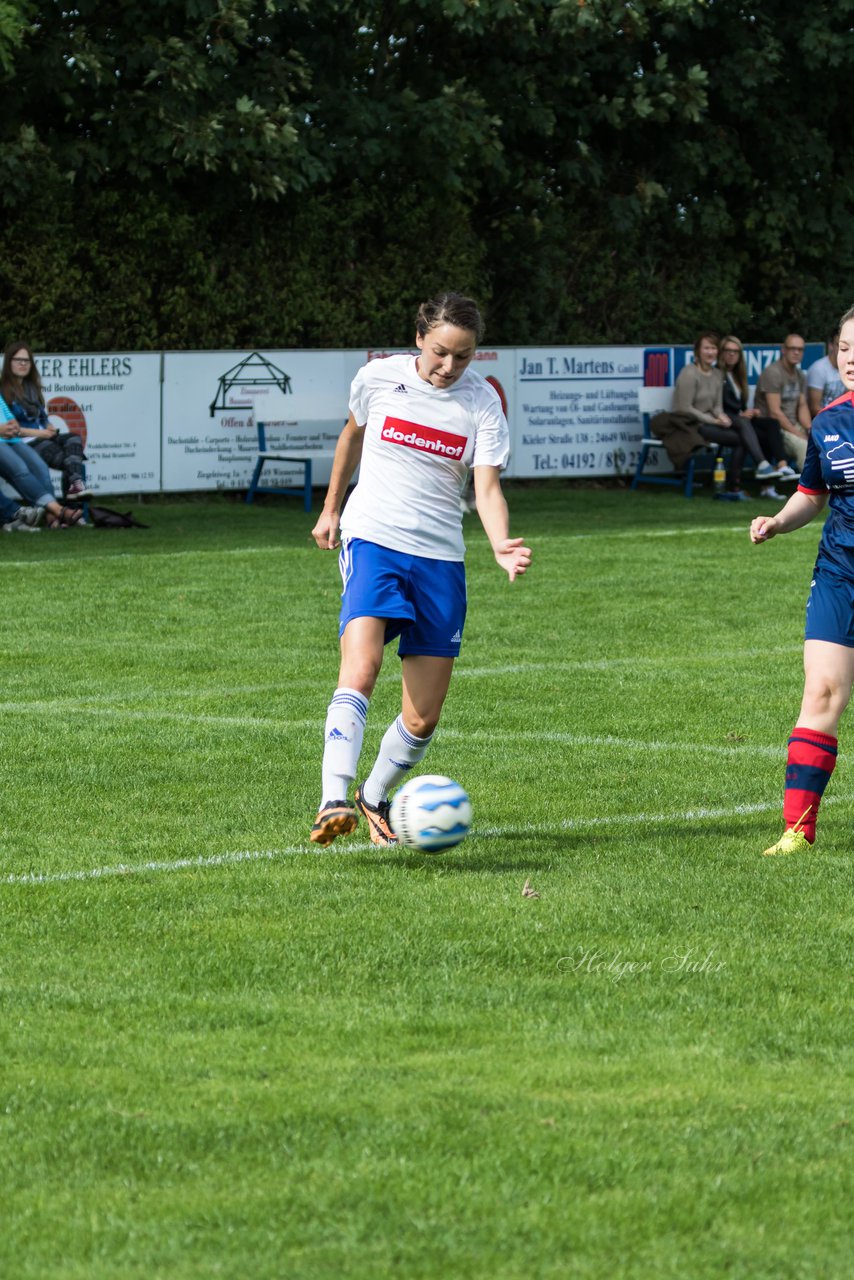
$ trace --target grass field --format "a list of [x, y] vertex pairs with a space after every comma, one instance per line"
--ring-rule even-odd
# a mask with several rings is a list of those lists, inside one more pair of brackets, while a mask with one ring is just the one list
[[[514, 526], [536, 549], [532, 572], [511, 586], [493, 563], [475, 516], [467, 523], [470, 608], [462, 658], [424, 771], [456, 776], [472, 794], [476, 826], [464, 845], [440, 857], [372, 848], [363, 830], [319, 853], [306, 840], [318, 797], [322, 726], [337, 667], [337, 559], [310, 544], [311, 519], [287, 499], [249, 507], [227, 499], [134, 505], [150, 529], [9, 535], [0, 542], [5, 676], [0, 915], [0, 1273], [9, 1280], [219, 1277], [372, 1280], [830, 1278], [851, 1276], [851, 833], [854, 793], [844, 749], [809, 858], [763, 859], [759, 852], [779, 834], [785, 743], [799, 705], [803, 609], [819, 528], [750, 548], [745, 509], [676, 494], [529, 487], [509, 490]], [[398, 709], [398, 660], [392, 651], [371, 704], [365, 761]]]

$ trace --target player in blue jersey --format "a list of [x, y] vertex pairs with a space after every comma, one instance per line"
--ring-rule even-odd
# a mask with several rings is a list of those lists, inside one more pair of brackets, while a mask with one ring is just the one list
[[[323, 847], [355, 828], [360, 814], [365, 818], [372, 842], [382, 846], [397, 843], [389, 822], [389, 793], [424, 756], [438, 722], [462, 639], [467, 607], [460, 500], [471, 468], [478, 513], [497, 561], [512, 581], [527, 570], [532, 554], [520, 538], [509, 538], [509, 517], [499, 478], [509, 454], [509, 431], [498, 394], [471, 366], [483, 330], [480, 314], [473, 300], [451, 292], [422, 304], [415, 322], [417, 353], [372, 360], [357, 372], [351, 387], [348, 419], [337, 444], [325, 505], [312, 534], [319, 549], [339, 547], [343, 589], [339, 628], [341, 655], [338, 686], [327, 709], [320, 806], [309, 838]], [[381, 667], [385, 645], [396, 638], [402, 663], [402, 710], [385, 734], [372, 770], [348, 801], [348, 789], [355, 779], [370, 699]], [[341, 512], [347, 488], [358, 464], [360, 479]]]
[[763, 853], [775, 856], [809, 849], [815, 841], [818, 806], [836, 763], [838, 723], [849, 701], [854, 680], [854, 307], [841, 318], [837, 368], [846, 392], [820, 411], [813, 422], [798, 489], [775, 517], [758, 516], [751, 523], [750, 536], [753, 543], [762, 543], [773, 537], [803, 527], [823, 509], [829, 498], [830, 512], [824, 526], [807, 605], [804, 653], [805, 683], [799, 718], [789, 740], [784, 799], [784, 835]]

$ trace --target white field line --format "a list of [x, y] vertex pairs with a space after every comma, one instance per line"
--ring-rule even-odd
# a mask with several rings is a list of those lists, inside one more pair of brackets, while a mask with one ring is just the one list
[[[170, 551], [149, 551], [142, 547], [132, 552], [127, 551], [92, 555], [75, 561], [75, 571], [88, 564], [143, 559], [148, 562], [165, 559], [202, 558], [214, 556], [240, 557], [270, 554], [274, 555], [291, 554], [294, 549], [291, 545], [236, 548], [201, 548]], [[63, 559], [34, 561], [0, 561], [0, 568], [25, 568], [29, 571], [39, 568], [67, 568], [69, 561], [64, 556]], [[312, 545], [310, 536], [306, 534], [306, 548]]]
[[[108, 694], [70, 695], [46, 699], [0, 700], [0, 712], [11, 714], [38, 714], [71, 716], [81, 714], [125, 715], [130, 718], [167, 716], [227, 723], [272, 723], [270, 716], [234, 715], [207, 715], [159, 708], [155, 705], [141, 710], [134, 710], [129, 704], [144, 702], [159, 703], [166, 701], [171, 704], [204, 700], [224, 701], [231, 697], [241, 695], [282, 693], [288, 681], [284, 680], [275, 683], [243, 688], [224, 688], [220, 690], [172, 690], [168, 689], [119, 692], [114, 691]], [[321, 682], [332, 693], [335, 680]], [[312, 720], [305, 720], [306, 725], [321, 721], [319, 716]], [[300, 679], [301, 688], [309, 683]]]
[[783, 757], [786, 753], [785, 743], [779, 746], [769, 746], [745, 744], [728, 745], [621, 738], [614, 735], [586, 735], [549, 731], [541, 732], [537, 731], [511, 730], [499, 735], [486, 730], [439, 729], [438, 733], [444, 738], [481, 741], [486, 742], [501, 740], [540, 742], [552, 742], [570, 746], [619, 748], [626, 750], [669, 752], [676, 754], [707, 754], [727, 756], [756, 755], [762, 757]]
[[[247, 850], [169, 860], [151, 860], [135, 863], [124, 863], [55, 873], [34, 871], [0, 877], [0, 885], [38, 885], [90, 881], [132, 875], [171, 873], [264, 861], [274, 861], [293, 856], [318, 856], [376, 851], [376, 847], [366, 841], [350, 841], [325, 849], [313, 848], [307, 843], [275, 850]], [[547, 839], [558, 832], [622, 826], [646, 826], [682, 823], [701, 824], [706, 821], [779, 811], [782, 804], [779, 800], [716, 808], [700, 808], [671, 813], [646, 813], [570, 818], [552, 824], [528, 823], [507, 827], [476, 828], [471, 834], [474, 839], [500, 840], [526, 836], [539, 836]], [[824, 799], [823, 806], [851, 802], [854, 797], [834, 795]]]
[[304, 854], [314, 851], [302, 845], [269, 851], [244, 851], [160, 861], [154, 860], [138, 863], [125, 863], [65, 872], [29, 872], [0, 878], [0, 884], [12, 885], [23, 884], [48, 884], [91, 880], [128, 875], [150, 873], [171, 873], [189, 869], [196, 869], [283, 858], [289, 855]]
[[[512, 730], [500, 733], [484, 729], [466, 730], [448, 728], [440, 730], [442, 737], [456, 740], [493, 742], [510, 740], [536, 743], [543, 742], [582, 747], [605, 747], [636, 751], [670, 752], [679, 755], [703, 755], [779, 757], [785, 754], [785, 745], [771, 746], [744, 744], [729, 745], [621, 738], [615, 735], [589, 735], [558, 731]], [[163, 720], [186, 725], [220, 726], [226, 728], [250, 728], [266, 730], [277, 734], [307, 729], [321, 733], [323, 723], [319, 718], [290, 720], [265, 717], [192, 714], [178, 711], [155, 709], [138, 710], [81, 705], [71, 708], [68, 703], [42, 702], [0, 703], [0, 712], [54, 715], [71, 711], [76, 715], [133, 722], [138, 721]]]
[[748, 538], [750, 523], [728, 526], [692, 526], [688, 528], [640, 530], [560, 535], [546, 535], [535, 539], [534, 546], [544, 542], [561, 542], [593, 539], [600, 540], [608, 539], [613, 540], [648, 538], [667, 538], [685, 536], [708, 536], [723, 533], [739, 534]]
[[0, 712], [14, 713], [21, 712], [30, 714], [90, 716], [96, 718], [132, 721], [164, 720], [187, 725], [220, 726], [227, 728], [259, 728], [277, 732], [283, 732], [295, 729], [313, 729], [320, 733], [324, 722], [318, 718], [299, 720], [278, 720], [266, 717], [194, 714], [163, 709], [149, 709], [139, 710], [112, 707], [79, 705], [58, 701], [36, 701], [28, 703], [0, 703]]
[[[201, 687], [193, 689], [149, 689], [103, 694], [69, 695], [52, 699], [8, 701], [0, 703], [0, 710], [12, 713], [33, 710], [58, 711], [76, 711], [117, 701], [126, 702], [167, 698], [171, 703], [178, 699], [225, 698], [238, 695], [282, 692], [293, 677], [292, 673], [284, 673], [281, 680], [258, 684]], [[662, 665], [660, 659], [646, 655], [631, 655], [623, 657], [611, 658], [508, 663], [497, 665], [470, 667], [458, 662], [454, 674], [455, 680], [470, 678], [483, 679], [528, 673], [571, 672], [648, 668], [658, 670]], [[798, 644], [740, 650], [735, 653], [717, 652], [709, 657], [699, 655], [688, 660], [687, 667], [703, 666], [802, 653], [803, 645]], [[300, 675], [300, 686], [329, 688], [330, 695], [334, 687], [334, 675], [306, 680]], [[397, 683], [400, 679], [400, 671], [392, 669], [381, 672], [380, 679], [383, 683]], [[672, 678], [674, 669], [670, 667], [667, 674]]]
[[[138, 550], [92, 555], [75, 562], [76, 572], [88, 564], [110, 561], [134, 560], [142, 558], [146, 560], [217, 557], [243, 557], [261, 555], [289, 555], [296, 549], [290, 544], [286, 545], [236, 548], [201, 548], [171, 551], [147, 551], [142, 546]], [[729, 533], [748, 537], [749, 523], [729, 526], [694, 526], [682, 528], [583, 533], [563, 535], [543, 535], [535, 539], [533, 545], [560, 544], [569, 541], [592, 541], [653, 539], [718, 535]], [[66, 569], [69, 563], [66, 556], [55, 560], [26, 561], [0, 560], [0, 569], [23, 568], [29, 573], [41, 569]], [[312, 546], [308, 533], [305, 539], [306, 548]]]
[[[644, 654], [623, 657], [567, 661], [509, 663], [495, 666], [467, 667], [458, 661], [454, 673], [454, 679], [467, 678], [480, 678], [541, 672], [561, 672], [618, 670], [622, 668], [661, 671], [665, 666], [660, 658]], [[803, 653], [802, 643], [768, 648], [743, 649], [734, 654], [715, 653], [709, 656], [699, 655], [691, 657], [680, 665], [687, 668], [706, 667], [711, 668], [720, 663], [741, 662], [772, 656], [785, 656]], [[675, 667], [667, 667], [667, 677], [673, 679]]]

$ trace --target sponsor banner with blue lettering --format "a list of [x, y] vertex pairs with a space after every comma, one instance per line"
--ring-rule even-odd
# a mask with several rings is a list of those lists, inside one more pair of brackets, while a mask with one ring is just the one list
[[[161, 487], [160, 444], [160, 375], [162, 356], [158, 353], [49, 354], [36, 356], [48, 415], [61, 432], [75, 432], [84, 442], [87, 481], [94, 490], [109, 494], [157, 492]], [[59, 491], [59, 473], [55, 473], [55, 488]]]
[[[328, 482], [333, 451], [347, 416], [350, 382], [362, 364], [408, 348], [362, 350], [56, 354], [37, 357], [49, 414], [62, 430], [73, 430], [84, 436], [90, 483], [101, 494], [247, 488], [258, 453], [257, 422], [267, 424], [267, 448], [311, 455], [313, 482], [320, 487]], [[652, 345], [632, 347], [481, 348], [473, 365], [497, 391], [508, 419], [512, 450], [506, 475], [517, 478], [630, 476], [636, 467], [642, 433], [642, 411], [669, 406], [669, 395], [681, 369], [694, 358], [691, 346]], [[749, 381], [754, 386], [762, 370], [781, 355], [779, 344], [749, 344], [745, 349]], [[303, 466], [271, 461], [265, 465], [263, 484], [301, 485]], [[805, 370], [825, 352], [822, 344], [808, 343], [802, 365]], [[670, 468], [663, 450], [652, 470]]]
[[513, 449], [509, 475], [520, 477], [627, 475], [637, 462], [640, 434], [638, 395], [644, 376], [644, 348], [638, 347], [516, 348], [515, 414], [510, 423]]

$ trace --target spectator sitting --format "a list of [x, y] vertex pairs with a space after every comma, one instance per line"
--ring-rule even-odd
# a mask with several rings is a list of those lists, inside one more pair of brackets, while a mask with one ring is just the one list
[[[723, 392], [723, 406], [725, 413], [735, 421], [741, 417], [751, 423], [764, 456], [768, 458], [777, 472], [777, 478], [787, 481], [798, 479], [798, 474], [787, 462], [781, 428], [775, 419], [760, 417], [757, 409], [748, 407], [748, 380], [743, 345], [735, 335], [727, 335], [722, 338], [719, 351], [718, 366], [724, 375]], [[774, 500], [784, 500], [785, 495], [779, 494], [771, 481], [762, 485], [760, 496]]]
[[80, 522], [83, 516], [82, 508], [67, 507], [57, 502], [53, 491], [48, 468], [41, 458], [22, 441], [19, 424], [10, 411], [4, 400], [0, 396], [0, 476], [22, 495], [31, 506], [46, 509], [49, 527], [70, 527]]
[[48, 419], [40, 378], [30, 346], [14, 341], [5, 349], [0, 382], [0, 391], [21, 427], [21, 434], [47, 465], [61, 472], [64, 497], [75, 501], [91, 495], [83, 479], [83, 444], [80, 436], [73, 432], [61, 435]]
[[39, 532], [38, 526], [43, 514], [43, 508], [22, 506], [0, 491], [0, 525], [3, 531], [9, 533], [17, 531], [24, 532]]
[[839, 328], [826, 341], [826, 355], [813, 363], [807, 371], [807, 400], [810, 417], [814, 419], [820, 410], [839, 397], [847, 393], [839, 374], [837, 363]]
[[754, 402], [760, 416], [775, 418], [782, 431], [787, 455], [795, 459], [798, 471], [803, 468], [811, 423], [806, 397], [806, 376], [798, 366], [804, 354], [804, 339], [795, 333], [785, 338], [780, 358], [767, 366], [761, 374], [756, 387]]
[[703, 440], [727, 446], [731, 449], [727, 474], [727, 490], [722, 496], [730, 500], [747, 501], [747, 495], [741, 489], [741, 470], [745, 455], [749, 452], [755, 463], [757, 478], [763, 481], [775, 479], [780, 474], [763, 455], [751, 423], [744, 416], [733, 419], [723, 411], [723, 373], [713, 365], [718, 356], [719, 340], [716, 333], [703, 332], [694, 343], [695, 362], [684, 366], [677, 378], [674, 390], [672, 414], [655, 415], [650, 427], [657, 436], [669, 423], [661, 420], [682, 419], [696, 428]]

